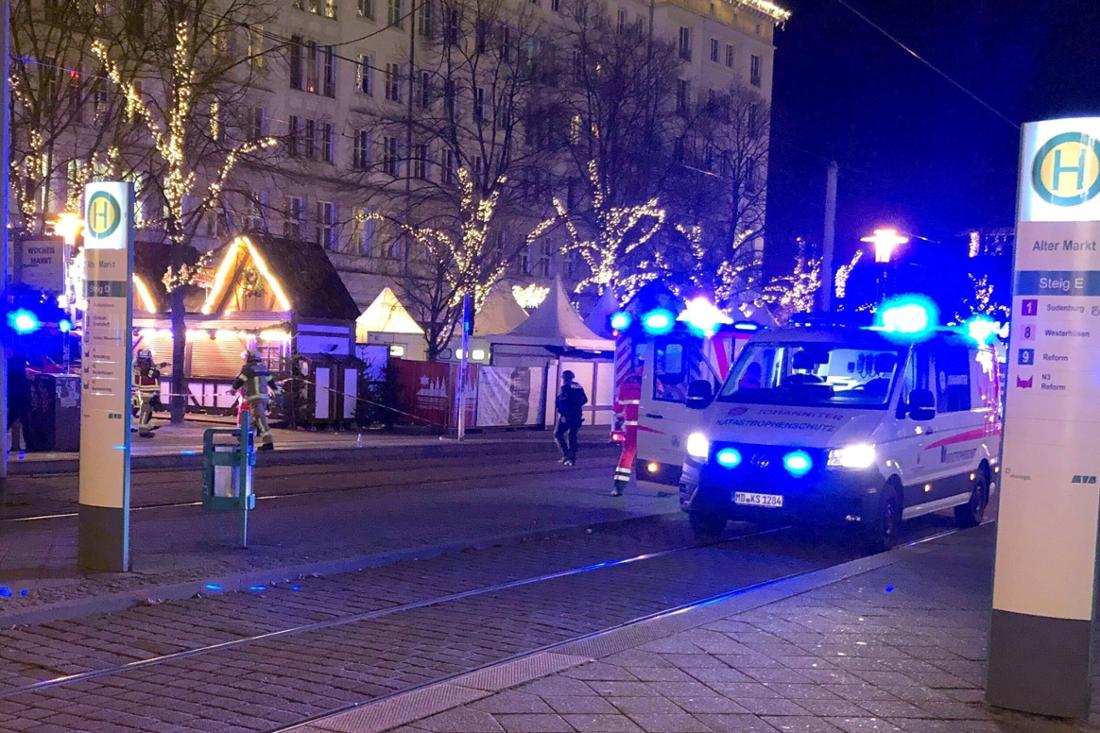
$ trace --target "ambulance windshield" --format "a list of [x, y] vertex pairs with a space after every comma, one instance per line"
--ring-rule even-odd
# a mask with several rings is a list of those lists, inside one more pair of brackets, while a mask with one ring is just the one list
[[754, 343], [746, 346], [718, 396], [722, 401], [814, 407], [846, 407], [883, 409], [888, 405], [895, 378], [904, 362], [906, 350], [889, 345], [877, 346], [855, 346], [851, 344], [819, 342], [798, 342]]

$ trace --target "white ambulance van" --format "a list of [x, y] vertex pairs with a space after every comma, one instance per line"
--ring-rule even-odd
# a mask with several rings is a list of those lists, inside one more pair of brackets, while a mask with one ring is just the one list
[[680, 502], [698, 536], [716, 536], [730, 519], [776, 519], [857, 526], [876, 550], [895, 544], [903, 520], [952, 508], [961, 527], [980, 523], [998, 470], [1001, 426], [998, 377], [993, 351], [957, 333], [941, 330], [917, 343], [898, 343], [879, 330], [846, 327], [805, 326], [764, 331], [750, 338], [722, 386], [714, 394], [706, 381], [693, 382], [690, 402], [703, 417], [688, 438], [679, 487]]

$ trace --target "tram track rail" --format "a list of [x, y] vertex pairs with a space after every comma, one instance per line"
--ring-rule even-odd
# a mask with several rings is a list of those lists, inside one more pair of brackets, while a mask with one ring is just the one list
[[[426, 479], [416, 478], [409, 480], [327, 487], [296, 491], [282, 491], [275, 493], [256, 492], [257, 502], [263, 502], [316, 496], [335, 495], [361, 491], [393, 490], [421, 486]], [[532, 477], [561, 473], [563, 469], [556, 464], [552, 466], [541, 466], [532, 470], [518, 471], [514, 466], [506, 470], [500, 470], [453, 478], [432, 476], [432, 486], [468, 483], [473, 480]], [[0, 516], [0, 525], [40, 522], [54, 520], [78, 518], [78, 511], [60, 511], [50, 513], [7, 516]], [[143, 511], [201, 507], [202, 501], [152, 502], [132, 505], [131, 511]], [[325, 470], [325, 481], [332, 482], [336, 477], [363, 477], [363, 466], [352, 469], [342, 470]], [[570, 475], [588, 478], [608, 471], [607, 466], [592, 466], [571, 469]], [[277, 480], [290, 480], [298, 478], [305, 474], [278, 475]], [[176, 482], [158, 482], [163, 486], [169, 486]], [[142, 488], [152, 488], [149, 484], [143, 482]], [[76, 502], [68, 502], [74, 507]]]

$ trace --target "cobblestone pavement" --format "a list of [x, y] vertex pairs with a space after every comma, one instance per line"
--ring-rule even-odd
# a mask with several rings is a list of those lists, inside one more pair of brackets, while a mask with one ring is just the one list
[[[985, 649], [991, 595], [993, 528], [988, 526], [892, 553], [891, 564], [814, 584], [802, 578], [768, 588], [778, 599], [747, 609], [745, 596], [648, 623], [648, 631], [634, 631], [636, 641], [616, 645], [614, 631], [604, 642], [611, 651], [601, 654], [598, 645], [572, 644], [554, 650], [560, 659], [576, 660], [569, 669], [506, 689], [463, 685], [462, 677], [448, 685], [453, 707], [394, 727], [379, 721], [407, 716], [397, 704], [381, 717], [368, 707], [295, 729], [296, 733], [339, 731], [346, 733], [583, 733], [1068, 733], [1100, 730], [1100, 694], [1095, 694], [1090, 721], [1063, 722], [992, 709], [983, 703]], [[429, 688], [412, 694], [437, 710], [448, 706]], [[410, 697], [404, 704], [405, 711], [417, 706]]]
[[[499, 536], [535, 533], [558, 527], [616, 521], [677, 511], [675, 498], [641, 490], [617, 500], [606, 495], [614, 464], [614, 450], [591, 451], [574, 470], [559, 466], [549, 448], [545, 454], [474, 459], [338, 466], [286, 466], [262, 471], [256, 485], [259, 497], [295, 492], [300, 495], [260, 501], [250, 520], [250, 549], [245, 553], [236, 548], [237, 518], [233, 513], [206, 513], [198, 505], [134, 511], [132, 523], [133, 573], [84, 576], [76, 570], [76, 521], [72, 517], [28, 522], [0, 520], [0, 622], [7, 611], [121, 592], [143, 592], [155, 598], [157, 586], [244, 572], [263, 572], [279, 579], [279, 568], [353, 559], [397, 552], [427, 552], [440, 545], [464, 545]], [[199, 499], [199, 472], [139, 473], [135, 475], [134, 504]], [[26, 492], [31, 512], [54, 501], [48, 488], [40, 494]], [[76, 485], [57, 487], [69, 503]], [[38, 486], [55, 486], [51, 477]]]
[[[430, 605], [402, 606], [518, 579], [689, 544], [685, 519], [677, 517], [591, 533], [543, 539], [509, 547], [496, 547], [278, 586], [249, 594], [230, 594], [132, 609], [119, 614], [18, 629], [0, 634], [0, 732], [45, 733], [56, 731], [266, 731], [340, 707], [369, 700], [737, 588], [842, 562], [853, 555], [851, 549], [782, 531], [730, 540], [717, 546], [689, 549], [513, 588], [476, 594]], [[148, 663], [141, 660], [317, 622], [321, 627]], [[912, 531], [933, 533], [946, 527], [944, 518], [930, 518]], [[60, 682], [56, 677], [90, 672], [90, 676]], [[126, 663], [130, 669], [95, 674]]]

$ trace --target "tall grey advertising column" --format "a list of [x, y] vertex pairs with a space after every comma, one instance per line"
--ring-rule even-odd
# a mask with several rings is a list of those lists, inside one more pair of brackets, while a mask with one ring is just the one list
[[85, 222], [84, 235], [87, 307], [84, 315], [81, 375], [81, 422], [79, 488], [78, 563], [83, 569], [103, 571], [128, 571], [130, 567], [129, 540], [131, 417], [133, 222], [133, 186], [123, 182], [97, 182], [85, 186]]
[[1100, 117], [1042, 121], [1023, 126], [1007, 393], [990, 642], [987, 697], [991, 705], [1058, 717], [1086, 717], [1089, 709], [1092, 629], [1095, 617], [1098, 525], [1100, 521], [1100, 195]]

